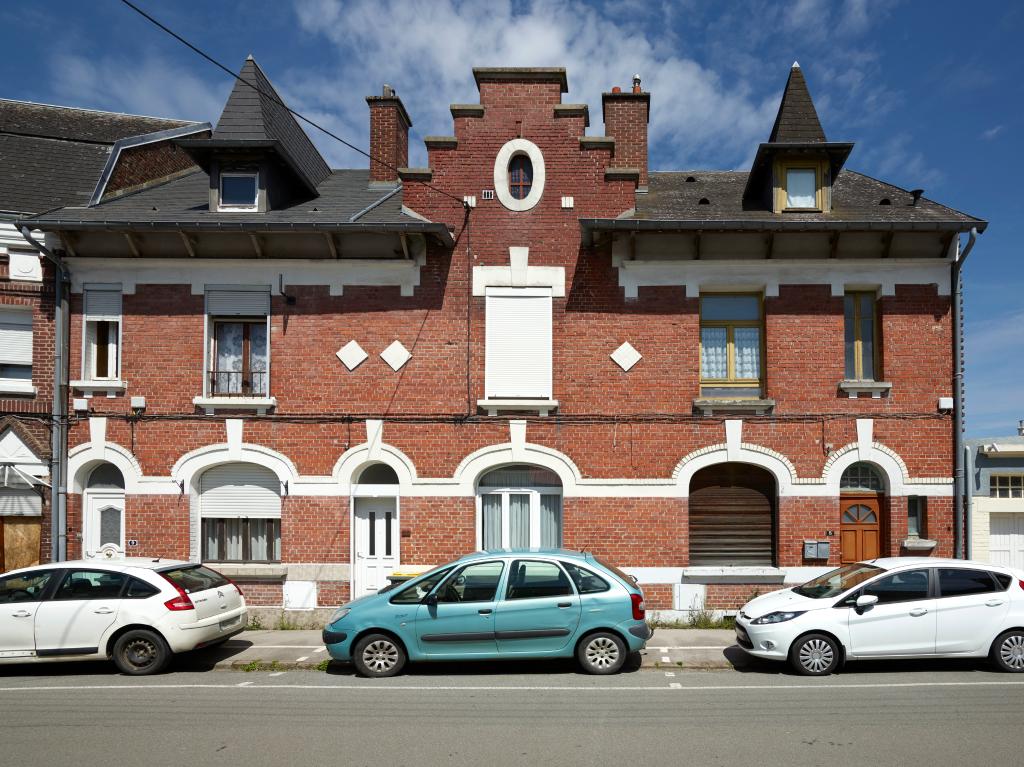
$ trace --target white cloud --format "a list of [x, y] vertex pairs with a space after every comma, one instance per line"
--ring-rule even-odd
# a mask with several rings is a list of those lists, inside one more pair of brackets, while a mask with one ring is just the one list
[[986, 140], [991, 140], [1001, 133], [1002, 133], [1005, 128], [1005, 125], [997, 125], [985, 130], [981, 133], [981, 137]]
[[913, 188], [927, 188], [938, 184], [943, 178], [942, 172], [930, 165], [923, 153], [914, 149], [912, 145], [912, 135], [905, 133], [900, 133], [857, 154], [857, 167], [872, 175], [908, 189]]
[[231, 85], [222, 77], [214, 86], [162, 57], [147, 55], [140, 59], [115, 56], [93, 59], [70, 53], [61, 53], [50, 61], [54, 95], [64, 104], [164, 117], [216, 122]]

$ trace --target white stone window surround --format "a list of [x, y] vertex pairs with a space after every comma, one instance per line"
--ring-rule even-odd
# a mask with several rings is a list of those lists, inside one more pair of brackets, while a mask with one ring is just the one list
[[[259, 173], [256, 171], [223, 171], [219, 174], [218, 183], [218, 212], [252, 212], [258, 210], [259, 196]], [[253, 179], [254, 187], [253, 203], [249, 204], [223, 204], [223, 180], [226, 178], [249, 178]]]
[[[527, 139], [515, 138], [503, 145], [496, 156], [494, 168], [494, 190], [498, 199], [504, 207], [512, 211], [520, 212], [532, 209], [540, 200], [544, 190], [546, 175], [543, 154], [537, 145]], [[529, 193], [524, 199], [517, 199], [512, 196], [509, 184], [509, 164], [516, 155], [526, 155], [532, 164], [533, 172], [532, 186]]]

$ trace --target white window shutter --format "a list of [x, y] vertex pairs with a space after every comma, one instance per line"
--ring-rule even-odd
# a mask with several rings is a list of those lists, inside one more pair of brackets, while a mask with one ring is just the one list
[[206, 471], [200, 479], [200, 513], [203, 518], [281, 518], [281, 485], [277, 476], [268, 469], [255, 464], [245, 463], [232, 463], [214, 467]]
[[265, 316], [270, 314], [270, 293], [269, 288], [252, 288], [240, 286], [236, 288], [228, 287], [206, 288], [206, 302], [207, 314], [213, 316]]
[[120, 321], [122, 310], [122, 293], [120, 287], [107, 287], [97, 288], [86, 285], [84, 289], [84, 313], [87, 320]]
[[511, 398], [527, 398], [550, 399], [552, 395], [552, 300], [550, 290], [533, 288], [513, 289], [488, 289], [486, 300], [485, 395], [488, 399]]
[[4, 309], [0, 309], [0, 364], [25, 365], [32, 365], [32, 311]]

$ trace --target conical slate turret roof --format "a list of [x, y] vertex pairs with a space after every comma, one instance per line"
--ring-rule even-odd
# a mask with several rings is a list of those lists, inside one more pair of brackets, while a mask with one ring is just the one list
[[826, 142], [826, 138], [810, 95], [803, 75], [798, 63], [794, 62], [790, 72], [777, 115], [769, 139], [769, 143], [807, 143]]

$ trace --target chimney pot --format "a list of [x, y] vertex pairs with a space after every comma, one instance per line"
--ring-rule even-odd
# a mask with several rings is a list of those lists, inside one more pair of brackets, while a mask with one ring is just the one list
[[1024, 436], [1024, 420], [1020, 420], [1018, 423], [1018, 435], [1020, 436]]
[[916, 207], [924, 191], [923, 189], [914, 189], [910, 191], [913, 198], [911, 205]]
[[392, 86], [383, 84], [380, 96], [367, 97], [370, 115], [370, 172], [370, 180], [374, 182], [392, 182], [398, 180], [397, 168], [408, 166], [408, 133], [411, 123], [405, 108]]
[[634, 74], [632, 82], [633, 82], [633, 93], [642, 93], [641, 84], [641, 78], [639, 74]]
[[613, 86], [611, 90], [612, 93], [621, 93], [621, 87], [617, 86]]

